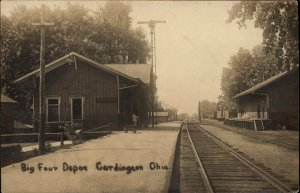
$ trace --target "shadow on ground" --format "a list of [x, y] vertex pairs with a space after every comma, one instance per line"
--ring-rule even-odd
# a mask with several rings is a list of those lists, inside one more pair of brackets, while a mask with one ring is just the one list
[[[21, 152], [17, 154], [12, 154], [4, 156], [1, 156], [1, 168], [9, 165], [27, 160], [34, 157], [40, 156], [42, 155], [38, 155], [38, 150], [36, 149], [33, 150], [24, 152]], [[103, 136], [86, 139], [83, 140], [73, 145], [74, 144], [66, 144], [62, 146], [49, 147], [48, 148], [46, 144], [46, 153], [45, 155], [55, 152], [62, 149], [70, 149], [76, 147], [76, 146], [92, 140], [93, 139], [98, 139], [108, 137], [111, 135], [115, 134], [117, 133], [112, 132], [111, 134], [107, 135], [103, 135]]]

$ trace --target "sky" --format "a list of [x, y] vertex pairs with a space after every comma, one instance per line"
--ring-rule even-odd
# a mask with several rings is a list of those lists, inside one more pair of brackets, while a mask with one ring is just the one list
[[[246, 29], [240, 29], [236, 23], [226, 23], [228, 16], [228, 12], [232, 6], [238, 2], [224, 1], [130, 1], [133, 8], [131, 15], [133, 28], [142, 27], [147, 35], [150, 43], [150, 30], [147, 25], [138, 25], [137, 21], [159, 20], [163, 20], [167, 22], [163, 24], [157, 24], [156, 29], [156, 50], [157, 82], [157, 93], [159, 100], [171, 107], [177, 108], [179, 113], [187, 113], [191, 115], [197, 112], [197, 108], [198, 102], [205, 99], [217, 102], [217, 98], [221, 93], [221, 77], [223, 67], [227, 66], [230, 58], [241, 47], [251, 50], [255, 46], [262, 43], [262, 30], [254, 27], [253, 22], [249, 23]], [[8, 15], [11, 9], [18, 4], [24, 4], [30, 6], [38, 6], [42, 3], [50, 6], [57, 5], [63, 7], [67, 1], [4, 1], [1, 1], [1, 14]], [[104, 5], [105, 1], [69, 1], [72, 3], [79, 3], [92, 10]]]

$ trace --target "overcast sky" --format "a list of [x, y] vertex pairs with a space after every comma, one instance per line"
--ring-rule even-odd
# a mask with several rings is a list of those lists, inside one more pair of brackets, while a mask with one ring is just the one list
[[[251, 49], [262, 42], [262, 30], [254, 28], [252, 24], [248, 25], [248, 29], [239, 29], [237, 24], [233, 23], [229, 24], [226, 23], [228, 16], [227, 12], [235, 2], [205, 1], [198, 2], [194, 1], [189, 2], [171, 1], [166, 2], [154, 1], [150, 2], [144, 1], [138, 1], [136, 2], [131, 2], [133, 9], [131, 16], [133, 20], [133, 27], [137, 27], [136, 21], [157, 20], [166, 20], [167, 24], [158, 24], [156, 28], [157, 60], [157, 83], [159, 100], [163, 101], [170, 106], [178, 108], [179, 112], [183, 112], [191, 114], [196, 113], [198, 101], [205, 99], [217, 102], [217, 98], [221, 93], [220, 85], [221, 81], [222, 68], [227, 65], [230, 57], [237, 52], [240, 47]], [[41, 1], [1, 1], [1, 14], [8, 14], [13, 7], [19, 4], [25, 4], [29, 6], [37, 6], [41, 4]], [[73, 3], [79, 3], [84, 4], [86, 8], [95, 9], [100, 5], [104, 5], [104, 1], [91, 1], [85, 2], [77, 1]], [[65, 1], [42, 1], [48, 5], [58, 5], [64, 7]], [[150, 31], [147, 25], [141, 25], [147, 34], [150, 42]]]

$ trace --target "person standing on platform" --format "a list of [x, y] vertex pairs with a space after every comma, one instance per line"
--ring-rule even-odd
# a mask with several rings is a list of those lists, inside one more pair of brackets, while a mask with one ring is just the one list
[[140, 118], [136, 115], [135, 114], [134, 112], [132, 115], [132, 118], [133, 124], [136, 128], [137, 124], [137, 119]]

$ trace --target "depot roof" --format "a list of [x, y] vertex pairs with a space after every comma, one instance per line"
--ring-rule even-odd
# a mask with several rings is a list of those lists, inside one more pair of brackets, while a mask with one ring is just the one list
[[253, 93], [258, 90], [269, 85], [270, 84], [283, 78], [284, 77], [285, 77], [291, 73], [293, 71], [286, 71], [284, 72], [283, 72], [268, 79], [252, 87], [236, 95], [231, 99], [233, 99], [249, 94]]
[[[70, 60], [76, 62], [77, 59], [82, 61], [95, 67], [103, 70], [109, 73], [118, 75], [133, 81], [136, 82], [140, 81], [144, 83], [145, 84], [149, 84], [150, 80], [151, 70], [151, 65], [149, 64], [101, 64], [86, 57], [74, 52], [71, 52], [71, 53], [60, 58], [50, 63], [45, 66], [45, 73], [47, 73], [61, 66], [70, 62]], [[18, 84], [23, 82], [34, 76], [38, 77], [40, 73], [40, 69], [37, 69], [21, 77], [14, 81], [13, 82], [14, 84]]]

